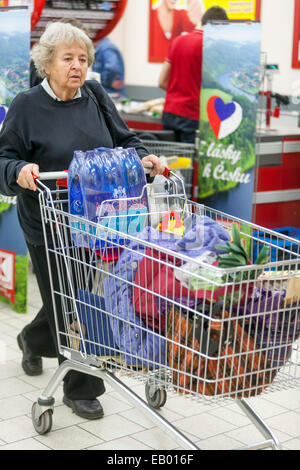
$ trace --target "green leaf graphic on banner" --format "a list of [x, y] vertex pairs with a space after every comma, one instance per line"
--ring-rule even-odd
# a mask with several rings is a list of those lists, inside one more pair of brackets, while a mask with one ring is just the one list
[[3, 202], [0, 202], [0, 213], [7, 211], [11, 206], [11, 204]]
[[12, 205], [15, 205], [17, 201], [17, 199], [14, 195], [13, 197], [7, 196], [0, 194], [0, 214], [10, 209]]

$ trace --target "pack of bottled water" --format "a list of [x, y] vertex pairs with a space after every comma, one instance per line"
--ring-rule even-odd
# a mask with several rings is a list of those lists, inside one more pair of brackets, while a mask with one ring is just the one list
[[[75, 150], [68, 172], [69, 211], [72, 241], [75, 246], [82, 246], [99, 250], [106, 249], [110, 241], [112, 246], [122, 246], [126, 240], [120, 236], [120, 232], [126, 234], [135, 235], [143, 230], [148, 210], [147, 190], [145, 190], [146, 180], [145, 173], [140, 158], [134, 148], [117, 148], [113, 149], [105, 148], [99, 148], [84, 152]], [[88, 224], [88, 220], [94, 224]]]

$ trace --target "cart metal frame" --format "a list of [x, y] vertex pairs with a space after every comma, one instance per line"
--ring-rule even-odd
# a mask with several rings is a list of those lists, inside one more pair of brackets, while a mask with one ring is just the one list
[[[50, 179], [66, 178], [66, 172], [41, 174], [37, 180], [43, 227], [49, 265], [49, 251], [53, 252], [56, 258], [58, 273], [62, 268], [59, 290], [54, 289], [50, 267], [49, 271], [55, 315], [59, 352], [67, 358], [58, 368], [48, 384], [32, 407], [32, 421], [37, 433], [44, 434], [52, 429], [52, 417], [54, 410], [54, 393], [69, 370], [74, 370], [98, 377], [109, 383], [114, 390], [125, 395], [130, 403], [148, 414], [155, 424], [172, 436], [180, 446], [186, 449], [200, 450], [195, 444], [160, 415], [157, 411], [166, 401], [166, 390], [175, 390], [170, 380], [171, 369], [167, 366], [162, 367], [152, 360], [153, 370], [149, 359], [147, 371], [115, 360], [121, 351], [110, 346], [110, 357], [99, 357], [96, 352], [88, 352], [88, 347], [108, 346], [92, 341], [87, 345], [79, 312], [75, 288], [87, 286], [91, 280], [98, 293], [103, 293], [102, 277], [118, 278], [114, 270], [115, 263], [104, 263], [102, 250], [100, 264], [96, 267], [96, 243], [99, 239], [99, 234], [106, 233], [105, 250], [118, 249], [118, 259], [121, 253], [129, 249], [126, 244], [120, 244], [120, 239], [131, 242], [136, 241], [141, 242], [140, 238], [128, 233], [119, 232], [115, 226], [102, 226], [99, 233], [99, 224], [94, 224], [89, 221], [71, 216], [68, 212], [67, 190], [61, 189], [52, 190], [42, 181]], [[153, 193], [153, 188], [146, 185], [145, 190], [157, 200], [157, 211], [162, 216], [174, 209], [191, 214], [197, 212], [215, 217], [224, 227], [228, 221], [237, 221], [252, 230], [244, 233], [252, 241], [270, 245], [276, 252], [281, 254], [281, 260], [267, 264], [270, 269], [279, 267], [289, 270], [300, 269], [300, 244], [295, 240], [231, 216], [188, 201], [182, 181], [172, 173], [167, 183], [167, 191]], [[263, 441], [241, 448], [245, 449], [260, 449], [270, 447], [277, 450], [281, 448], [280, 443], [272, 431], [243, 396], [234, 400], [264, 437]], [[298, 340], [293, 345], [293, 357], [288, 359], [288, 364], [269, 387], [269, 391], [297, 387], [300, 383], [299, 365], [300, 345]], [[139, 397], [116, 376], [117, 371], [122, 371], [146, 382], [146, 395], [148, 403]], [[73, 247], [71, 253], [72, 237], [70, 233], [71, 224], [75, 219], [79, 233], [86, 233], [86, 226], [89, 227], [89, 239], [94, 240], [92, 245]], [[210, 402], [231, 399], [232, 393], [212, 397], [202, 396], [189, 389], [180, 391]], [[229, 285], [229, 276], [236, 276], [241, 272], [250, 273], [250, 267], [223, 270], [227, 277], [225, 282]], [[61, 299], [65, 325], [63, 329], [57, 316], [56, 301], [57, 296]], [[77, 324], [76, 334], [70, 328], [70, 322], [75, 319]], [[75, 281], [72, 264], [78, 266], [79, 274]], [[149, 242], [143, 241], [145, 247], [153, 249], [158, 247]], [[164, 249], [164, 253], [174, 255], [174, 252]], [[162, 212], [160, 208], [163, 203], [167, 205]], [[264, 233], [263, 239], [258, 237], [257, 233]], [[296, 252], [291, 247], [291, 243], [297, 246]], [[130, 327], [130, 320], [124, 320], [125, 324]], [[86, 258], [87, 251], [91, 253], [91, 258]], [[183, 256], [186, 263], [192, 259]], [[133, 354], [126, 352], [129, 357], [136, 358]], [[161, 333], [152, 333], [160, 338]], [[278, 247], [279, 239], [283, 246]], [[149, 218], [157, 214], [150, 213]], [[249, 275], [246, 282], [250, 283]], [[149, 293], [147, 289], [140, 289]], [[49, 246], [49, 233], [51, 242]], [[298, 307], [300, 302], [298, 294]]]
[[175, 158], [185, 157], [190, 159], [190, 167], [182, 167], [178, 166], [174, 172], [183, 179], [187, 196], [187, 198], [193, 201], [197, 201], [198, 193], [198, 138], [196, 138], [195, 144], [169, 141], [149, 140], [142, 139], [143, 143], [150, 152], [159, 157], [166, 157], [167, 164]]

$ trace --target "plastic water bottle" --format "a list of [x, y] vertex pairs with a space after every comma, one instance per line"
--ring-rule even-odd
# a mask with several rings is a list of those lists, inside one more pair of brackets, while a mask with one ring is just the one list
[[[126, 184], [118, 156], [116, 151], [112, 149], [106, 149], [99, 152], [99, 157], [102, 161], [103, 174], [104, 178], [104, 191], [106, 195], [105, 199], [98, 203], [97, 211], [99, 224], [120, 232], [124, 232], [124, 226], [127, 221], [127, 203], [124, 199], [128, 198]], [[125, 240], [110, 232], [108, 238], [119, 245], [123, 245]]]
[[143, 230], [146, 220], [146, 216], [148, 209], [147, 192], [145, 188], [146, 182], [146, 178], [143, 166], [135, 148], [129, 148], [127, 149], [117, 149], [121, 162], [127, 189], [127, 194], [130, 199], [127, 204], [127, 222], [126, 233], [133, 234], [135, 235]]
[[[100, 201], [106, 198], [104, 191], [104, 180], [102, 164], [97, 151], [92, 150], [86, 152], [82, 168], [81, 178], [82, 194], [83, 195], [84, 211], [85, 218], [94, 223], [98, 223], [97, 206]], [[92, 248], [95, 247], [96, 240], [94, 236], [97, 230], [95, 226], [90, 225], [85, 227], [85, 231], [91, 236], [86, 236], [85, 241], [86, 241], [85, 246]]]
[[102, 147], [86, 152], [82, 172], [81, 182], [84, 201], [84, 212], [86, 219], [96, 224], [87, 227], [88, 237], [88, 246], [106, 254], [109, 259], [116, 259], [119, 246], [124, 245], [126, 238], [114, 232], [134, 234], [141, 231], [145, 224], [145, 215], [148, 211], [147, 195], [144, 189], [146, 182], [144, 170], [140, 160], [134, 148], [126, 149], [121, 148], [111, 149]]
[[96, 205], [103, 192], [104, 187], [103, 172], [101, 161], [99, 160], [97, 152], [93, 150], [86, 152], [86, 156], [84, 162], [81, 179], [82, 183], [82, 187], [84, 200], [85, 214], [86, 218], [91, 221], [97, 223]]
[[134, 147], [126, 149], [127, 161], [127, 175], [129, 186], [129, 197], [135, 198], [139, 197], [143, 194], [146, 183], [146, 178], [144, 169], [140, 159]]
[[[99, 251], [102, 257], [109, 260], [117, 258], [118, 246], [124, 242], [111, 229], [119, 231], [122, 224], [119, 215], [123, 209], [120, 199], [127, 196], [124, 184], [124, 180], [121, 167], [115, 157], [113, 149], [101, 148], [86, 152], [86, 156], [83, 168], [82, 177], [82, 183], [85, 211], [85, 217], [97, 225], [90, 225], [88, 229], [89, 234], [88, 239], [90, 248], [94, 248]], [[114, 245], [108, 242], [114, 242]]]
[[68, 179], [69, 211], [70, 214], [76, 216], [76, 218], [70, 217], [70, 229], [73, 242], [76, 246], [80, 246], [82, 238], [80, 231], [81, 229], [81, 222], [77, 219], [84, 216], [84, 211], [83, 198], [80, 177], [84, 160], [85, 158], [85, 153], [79, 150], [78, 151], [74, 151], [73, 158], [69, 166], [68, 171]]

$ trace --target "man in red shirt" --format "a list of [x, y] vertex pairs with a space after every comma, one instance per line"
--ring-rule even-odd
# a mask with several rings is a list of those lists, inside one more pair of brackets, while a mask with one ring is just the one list
[[159, 87], [166, 90], [166, 96], [162, 121], [164, 130], [174, 130], [177, 141], [189, 143], [194, 143], [196, 130], [198, 129], [200, 112], [200, 93], [202, 78], [203, 29], [202, 28], [208, 21], [215, 20], [227, 20], [228, 18], [225, 10], [220, 7], [212, 7], [206, 11], [202, 18], [201, 25], [199, 24], [195, 30], [188, 34], [175, 38], [170, 47], [168, 56], [163, 66], [159, 79]]

